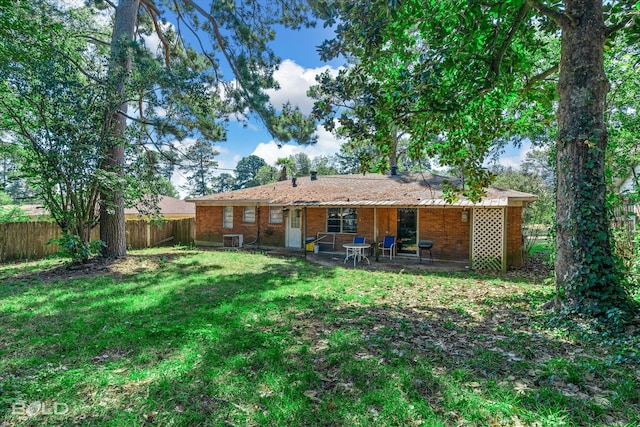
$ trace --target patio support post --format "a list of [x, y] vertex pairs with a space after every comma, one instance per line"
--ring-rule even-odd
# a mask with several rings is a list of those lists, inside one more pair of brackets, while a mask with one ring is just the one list
[[505, 207], [503, 210], [503, 236], [502, 247], [503, 251], [502, 260], [502, 272], [506, 272], [507, 268], [507, 244], [508, 240], [507, 238], [508, 226], [507, 222], [508, 220], [508, 216], [507, 212], [509, 207]]
[[260, 248], [261, 232], [260, 211], [260, 205], [258, 202], [256, 205], [256, 214], [257, 218], [256, 219], [257, 225], [256, 248], [258, 249]]
[[421, 251], [419, 244], [419, 243], [421, 239], [420, 228], [420, 209], [418, 206], [416, 209], [416, 254], [420, 259]]
[[303, 232], [302, 241], [304, 250], [304, 254], [305, 260], [307, 257], [307, 250], [306, 246], [307, 242], [306, 240], [307, 232], [307, 206], [303, 206]]
[[374, 243], [375, 259], [377, 263], [379, 260], [378, 239], [378, 231], [377, 212], [377, 208], [378, 207], [374, 206]]

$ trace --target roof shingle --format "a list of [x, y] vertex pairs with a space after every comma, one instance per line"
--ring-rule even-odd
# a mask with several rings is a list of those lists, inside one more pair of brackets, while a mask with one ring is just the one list
[[199, 197], [186, 200], [197, 205], [214, 205], [252, 203], [265, 203], [270, 205], [331, 206], [466, 206], [499, 207], [537, 200], [537, 196], [512, 190], [489, 187], [484, 198], [475, 204], [469, 200], [461, 197], [455, 203], [448, 203], [444, 200], [442, 187], [445, 181], [456, 183], [454, 179], [427, 173], [405, 173], [394, 176], [377, 174], [359, 175], [344, 175], [318, 176], [318, 180], [312, 180], [308, 177], [297, 178], [295, 188], [290, 180], [222, 193]]

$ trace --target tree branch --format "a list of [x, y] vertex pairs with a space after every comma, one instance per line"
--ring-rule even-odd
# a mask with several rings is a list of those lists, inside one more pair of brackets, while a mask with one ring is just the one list
[[[199, 13], [209, 21], [212, 27], [216, 41], [220, 49], [228, 64], [239, 83], [239, 86], [248, 101], [252, 98], [245, 87], [242, 80], [243, 75], [238, 68], [236, 63], [229, 52], [226, 40], [222, 35], [217, 21], [212, 15], [207, 12], [194, 1], [192, 0], [181, 0], [187, 4], [194, 8]], [[258, 113], [258, 117], [260, 117], [266, 125], [268, 120]], [[259, 106], [252, 105], [253, 109]]]
[[536, 83], [546, 79], [548, 77], [558, 72], [559, 70], [559, 65], [555, 65], [550, 68], [539, 74], [531, 78], [528, 82], [523, 91], [528, 92]]
[[212, 26], [215, 38], [227, 62], [236, 76], [237, 77], [241, 75], [238, 70], [236, 66], [235, 62], [227, 50], [227, 45], [226, 41], [222, 35], [218, 24], [214, 17], [207, 12], [195, 2], [191, 0], [183, 0], [184, 2], [192, 7], [208, 20]]
[[633, 19], [629, 19], [616, 24], [617, 25], [607, 26], [605, 29], [605, 36], [608, 37], [615, 33], [616, 32], [626, 27], [631, 25], [633, 23]]
[[569, 25], [573, 25], [574, 21], [572, 18], [565, 14], [561, 13], [554, 9], [547, 6], [541, 2], [537, 0], [527, 0], [527, 4], [534, 8], [541, 14], [549, 18], [555, 22], [558, 26], [563, 27]]
[[77, 70], [91, 81], [95, 82], [100, 86], [106, 87], [105, 82], [104, 82], [92, 75], [81, 67], [81, 65], [70, 56], [64, 52], [54, 47], [53, 50], [58, 53], [68, 61], [75, 66]]
[[195, 37], [199, 45], [203, 55], [206, 57], [213, 66], [213, 71], [218, 81], [220, 80], [220, 78], [217, 67], [215, 66], [216, 62], [214, 58], [209, 55], [206, 50], [199, 35], [189, 24], [183, 17], [183, 16], [176, 1], [173, 2], [176, 8], [178, 29], [182, 20], [187, 27]]
[[110, 46], [110, 43], [106, 41], [101, 40], [95, 37], [89, 35], [85, 35], [81, 37], [83, 37], [90, 41], [95, 42], [93, 43], [98, 44], [104, 46]]
[[158, 9], [148, 0], [141, 0], [141, 4], [146, 8], [151, 18], [156, 32], [163, 47], [165, 59], [165, 65], [170, 68], [170, 46], [168, 42], [164, 36], [162, 29], [158, 21], [158, 17], [159, 13]]
[[490, 69], [495, 76], [499, 75], [500, 67], [504, 55], [511, 44], [520, 25], [525, 19], [531, 8], [531, 4], [524, 3], [517, 13], [511, 26], [496, 55], [490, 65]]
[[123, 116], [128, 119], [144, 125], [148, 125], [152, 126], [156, 125], [156, 123], [143, 119], [134, 117], [129, 115], [123, 111], [119, 109], [114, 112]]

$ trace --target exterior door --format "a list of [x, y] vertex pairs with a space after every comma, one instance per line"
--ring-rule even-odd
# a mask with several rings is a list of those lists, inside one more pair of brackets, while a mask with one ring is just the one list
[[286, 240], [286, 247], [297, 248], [302, 248], [302, 240], [301, 219], [302, 213], [300, 209], [292, 209], [289, 214], [287, 218], [287, 224], [285, 240]]
[[413, 208], [402, 208], [397, 210], [397, 231], [396, 250], [398, 253], [417, 254], [417, 209]]

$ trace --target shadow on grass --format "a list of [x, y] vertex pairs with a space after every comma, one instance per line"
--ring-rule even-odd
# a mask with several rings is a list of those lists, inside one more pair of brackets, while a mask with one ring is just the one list
[[[435, 278], [458, 279], [444, 274], [435, 276], [413, 275], [409, 284], [389, 286], [370, 273], [310, 265], [301, 261], [225, 255], [202, 260], [197, 254], [169, 259], [151, 271], [117, 277], [97, 277], [65, 283], [25, 285], [29, 294], [2, 296], [14, 300], [3, 306], [2, 333], [5, 338], [1, 370], [0, 419], [10, 424], [153, 425], [455, 425], [526, 424], [606, 425], [609, 417], [632, 422], [628, 414], [639, 402], [607, 402], [590, 386], [595, 379], [603, 383], [606, 372], [597, 372], [587, 356], [579, 363], [569, 363], [589, 350], [531, 327], [544, 316], [531, 310], [531, 294], [495, 293], [466, 305], [448, 285], [431, 285]], [[11, 404], [18, 399], [26, 402], [52, 400], [69, 404], [70, 413], [58, 416], [37, 415], [20, 420], [11, 414]], [[228, 264], [246, 261], [243, 266], [231, 268]]]

